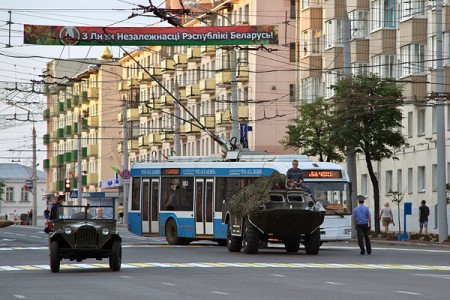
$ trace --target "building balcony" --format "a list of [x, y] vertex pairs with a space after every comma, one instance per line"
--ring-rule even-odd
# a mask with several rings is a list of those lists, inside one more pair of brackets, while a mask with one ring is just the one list
[[88, 98], [92, 100], [98, 99], [99, 97], [99, 89], [96, 87], [90, 87], [88, 90]]
[[239, 64], [237, 67], [237, 72], [236, 77], [237, 81], [241, 82], [248, 81], [249, 79], [249, 68], [247, 64]]
[[216, 47], [215, 46], [205, 45], [200, 47], [200, 52], [202, 56], [215, 56], [216, 51]]
[[197, 62], [201, 61], [201, 50], [199, 46], [191, 46], [191, 47], [187, 49], [187, 58], [188, 62]]
[[59, 154], [55, 157], [57, 157], [57, 165], [60, 166], [61, 166], [65, 163], [64, 158], [64, 154]]
[[50, 159], [44, 159], [43, 162], [43, 166], [44, 170], [48, 170], [50, 167]]
[[64, 128], [58, 128], [57, 131], [57, 138], [59, 139], [63, 139], [64, 137]]
[[207, 78], [209, 79], [204, 79], [200, 80], [199, 84], [199, 88], [201, 93], [207, 93], [212, 94], [210, 93], [215, 93], [216, 83], [214, 78]]
[[45, 109], [43, 112], [43, 119], [47, 121], [50, 120], [50, 109]]
[[72, 158], [71, 157], [72, 153], [71, 152], [67, 152], [63, 154], [64, 159], [64, 163], [70, 163], [72, 162]]
[[138, 143], [138, 139], [136, 139], [132, 138], [134, 139], [129, 139], [127, 142], [129, 152], [130, 151], [138, 151], [139, 149]]
[[154, 109], [160, 109], [161, 107], [160, 99], [158, 98], [154, 98], [156, 99], [150, 99], [148, 102], [148, 106], [150, 111]]
[[127, 111], [127, 122], [135, 121], [139, 121], [139, 109], [137, 108], [128, 108]]
[[195, 134], [200, 133], [201, 130], [200, 125], [195, 125], [199, 123], [195, 122], [197, 121], [191, 120], [191, 122], [187, 122], [180, 127], [182, 128], [180, 128], [183, 133], [190, 134]]
[[188, 98], [199, 99], [201, 95], [200, 92], [200, 86], [198, 85], [189, 85], [187, 86], [186, 87], [186, 98]]
[[178, 100], [182, 103], [186, 103], [187, 101], [186, 92], [186, 88], [185, 86], [183, 87], [179, 87], [178, 92]]
[[64, 132], [65, 137], [67, 137], [71, 136], [73, 132], [72, 131], [72, 127], [71, 125], [67, 125], [66, 127], [65, 125]]
[[[88, 130], [88, 120], [86, 119], [82, 119], [81, 122], [81, 131], [87, 132]], [[78, 134], [78, 126], [79, 122], [74, 122], [73, 128], [73, 132], [74, 134]]]
[[73, 108], [72, 103], [72, 99], [69, 98], [65, 100], [65, 104], [66, 110], [72, 110]]
[[65, 103], [63, 102], [59, 102], [57, 106], [58, 106], [58, 113], [63, 114], [67, 113], [66, 112]]
[[177, 67], [186, 67], [187, 65], [187, 54], [183, 53], [179, 53], [181, 54], [175, 54], [173, 58], [174, 62], [174, 66]]
[[52, 130], [54, 131], [50, 132], [50, 140], [51, 142], [57, 140], [58, 136], [58, 134], [57, 130]]
[[228, 70], [220, 70], [222, 71], [217, 71], [215, 75], [215, 80], [217, 85], [227, 85], [231, 84], [231, 72]]
[[143, 148], [148, 147], [149, 143], [148, 144], [149, 139], [148, 135], [143, 135], [138, 137], [138, 146], [139, 148]]
[[59, 106], [55, 105], [51, 105], [50, 107], [50, 111], [49, 116], [52, 117], [58, 117], [59, 115]]
[[87, 93], [87, 91], [83, 91], [82, 94], [82, 103], [86, 103], [85, 104], [89, 103], [88, 91]]
[[89, 116], [87, 119], [87, 125], [89, 128], [90, 129], [94, 129], [98, 128], [99, 124], [99, 117], [97, 116]]
[[174, 102], [174, 98], [170, 95], [169, 94], [165, 94], [160, 97], [160, 103], [161, 107], [169, 107], [173, 106]]
[[87, 184], [90, 185], [98, 185], [99, 180], [98, 179], [98, 173], [88, 173], [87, 176]]
[[224, 111], [222, 112], [216, 112], [216, 116], [215, 118], [216, 124], [221, 125], [231, 124], [231, 112], [229, 111]]
[[72, 162], [76, 162], [78, 159], [78, 150], [72, 150], [71, 153], [71, 160]]
[[170, 142], [174, 140], [174, 134], [170, 132], [161, 132], [160, 135], [160, 141], [163, 142]]
[[174, 61], [172, 58], [166, 57], [168, 58], [163, 58], [161, 61], [161, 73], [164, 74], [173, 74], [175, 70], [174, 65]]
[[161, 141], [160, 134], [154, 133], [148, 135], [148, 142], [149, 146], [156, 146], [161, 145]]
[[88, 145], [87, 150], [87, 156], [89, 157], [93, 157], [98, 156], [99, 150], [98, 152], [98, 148], [99, 148], [97, 144], [92, 144], [94, 145]]
[[145, 104], [140, 104], [138, 108], [139, 110], [139, 115], [144, 116], [150, 115], [151, 113], [151, 112], [148, 106], [144, 103]]
[[200, 119], [199, 118], [201, 124], [205, 127], [209, 129], [214, 129], [215, 127], [215, 116], [213, 115], [204, 115], [206, 116], [201, 116]]
[[247, 106], [238, 106], [238, 116], [239, 120], [248, 120], [249, 116], [249, 107]]
[[72, 101], [73, 107], [77, 107], [80, 103], [80, 99], [79, 95], [74, 95], [73, 98], [73, 103]]
[[43, 137], [43, 144], [45, 145], [49, 145], [50, 143], [50, 134], [44, 134]]
[[64, 191], [64, 184], [65, 184], [64, 180], [59, 180], [57, 181], [56, 182], [56, 191], [60, 192], [63, 191]]

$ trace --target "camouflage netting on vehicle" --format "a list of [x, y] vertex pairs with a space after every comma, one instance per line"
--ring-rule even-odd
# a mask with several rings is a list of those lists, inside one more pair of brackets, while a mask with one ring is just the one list
[[251, 215], [251, 216], [258, 212], [259, 206], [266, 203], [270, 201], [269, 191], [272, 190], [285, 189], [285, 176], [275, 171], [269, 176], [263, 176], [256, 179], [254, 183], [244, 188], [237, 194], [230, 199], [230, 209], [233, 214]]

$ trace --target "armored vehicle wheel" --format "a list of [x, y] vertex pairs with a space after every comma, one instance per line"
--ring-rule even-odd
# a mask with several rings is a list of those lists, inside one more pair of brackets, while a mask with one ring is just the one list
[[227, 227], [227, 243], [228, 251], [231, 252], [240, 252], [242, 248], [242, 238], [234, 236], [231, 235], [231, 224], [229, 223]]
[[296, 238], [292, 238], [294, 239], [288, 239], [283, 241], [285, 246], [286, 251], [292, 253], [298, 252], [300, 245], [300, 239]]
[[59, 243], [56, 241], [52, 241], [50, 245], [50, 268], [53, 273], [59, 272], [60, 268], [59, 248]]
[[320, 238], [320, 229], [316, 229], [314, 232], [308, 235], [307, 236], [304, 243], [305, 247], [306, 254], [311, 255], [316, 255], [318, 254], [321, 243]]
[[119, 240], [115, 240], [112, 245], [111, 254], [109, 258], [109, 265], [113, 272], [114, 271], [119, 271], [121, 268], [122, 251], [121, 247], [121, 243]]
[[244, 252], [247, 254], [257, 254], [260, 247], [259, 231], [247, 220], [245, 224], [244, 232], [243, 243]]
[[179, 237], [178, 235], [178, 231], [177, 226], [175, 220], [171, 219], [167, 222], [165, 232], [166, 230], [166, 239], [169, 244], [174, 245], [186, 245], [190, 243], [189, 239]]

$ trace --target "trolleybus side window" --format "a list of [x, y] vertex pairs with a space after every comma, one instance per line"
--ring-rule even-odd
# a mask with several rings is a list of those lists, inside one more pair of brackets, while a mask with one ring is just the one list
[[193, 178], [181, 177], [175, 178], [165, 177], [161, 177], [161, 201], [160, 210], [189, 211], [193, 210]]
[[141, 178], [139, 177], [134, 177], [132, 181], [132, 191], [131, 206], [131, 210], [140, 210], [140, 196], [141, 182]]

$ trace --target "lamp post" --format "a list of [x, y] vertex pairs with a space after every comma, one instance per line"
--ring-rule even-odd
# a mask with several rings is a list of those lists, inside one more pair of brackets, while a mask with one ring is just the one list
[[[228, 50], [230, 66], [231, 78], [231, 114], [232, 118], [231, 135], [231, 140], [235, 140], [235, 147], [238, 148], [240, 144], [240, 134], [238, 118], [237, 88], [237, 80], [236, 75], [237, 71], [236, 56], [236, 49], [232, 48]], [[229, 26], [233, 26], [232, 22], [229, 17], [225, 15], [209, 9], [203, 7], [196, 2], [192, 1], [187, 1], [183, 3], [190, 7], [195, 7], [207, 13], [211, 14], [215, 14], [222, 17], [227, 20]]]

